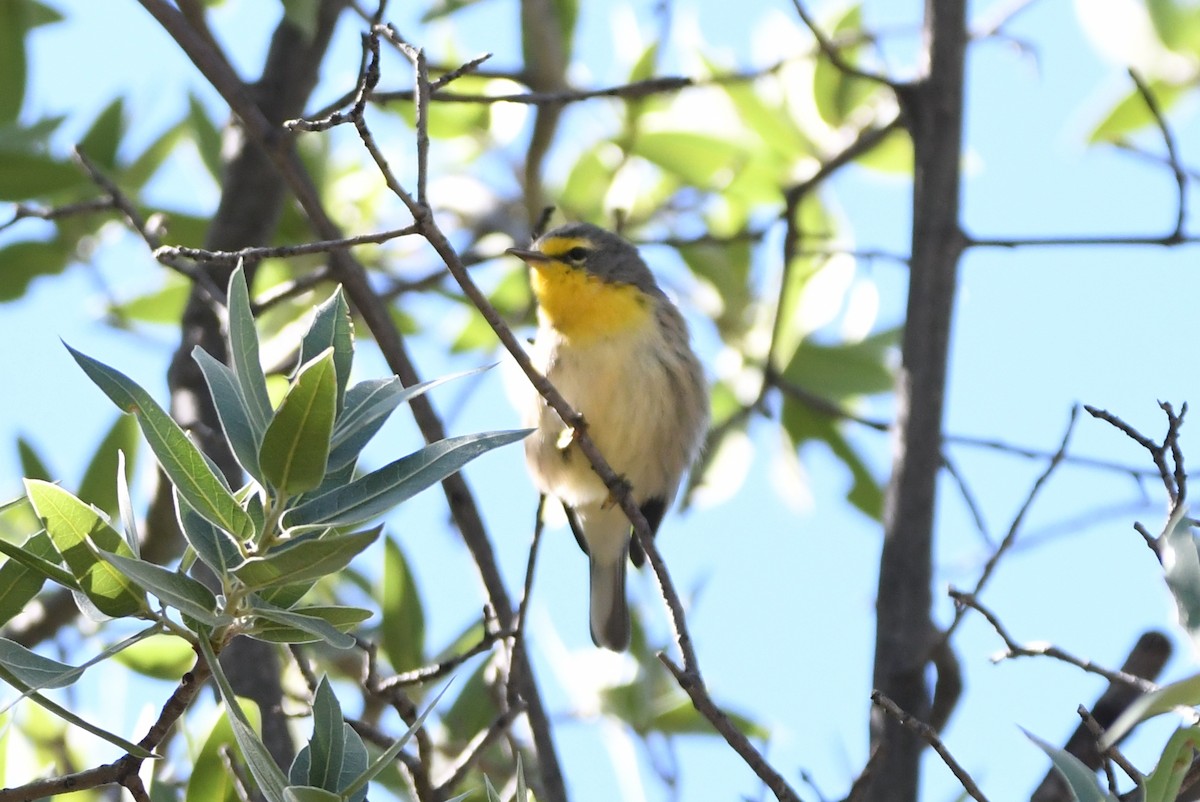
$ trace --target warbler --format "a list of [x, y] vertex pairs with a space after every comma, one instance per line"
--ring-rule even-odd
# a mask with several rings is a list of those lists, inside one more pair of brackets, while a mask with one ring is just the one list
[[[538, 238], [528, 249], [512, 248], [506, 251], [528, 263], [540, 321], [530, 358], [584, 420], [587, 432], [613, 470], [627, 482], [652, 532], [656, 532], [680, 485], [682, 477], [697, 455], [708, 423], [708, 397], [703, 371], [690, 345], [688, 329], [682, 315], [659, 286], [635, 247], [619, 236], [591, 224], [573, 223], [553, 230]], [[595, 644], [617, 652], [627, 648], [631, 633], [625, 586], [627, 558], [640, 568], [646, 556], [631, 538], [631, 523], [574, 441], [574, 432], [531, 387], [522, 408], [525, 425], [536, 430], [525, 442], [527, 466], [539, 491], [561, 501], [576, 539], [590, 560], [590, 633]]]

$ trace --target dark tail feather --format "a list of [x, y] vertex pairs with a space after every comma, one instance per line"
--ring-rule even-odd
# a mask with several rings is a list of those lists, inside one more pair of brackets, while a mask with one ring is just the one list
[[597, 646], [616, 651], [623, 651], [628, 647], [630, 638], [630, 617], [627, 603], [625, 586], [626, 562], [623, 554], [620, 560], [610, 564], [599, 564], [593, 557], [590, 561], [590, 627], [592, 639]]

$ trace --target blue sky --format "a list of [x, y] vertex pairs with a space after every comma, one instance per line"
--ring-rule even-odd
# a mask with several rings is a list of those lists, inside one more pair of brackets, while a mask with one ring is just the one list
[[[754, 426], [756, 453], [747, 481], [733, 500], [669, 519], [659, 540], [677, 583], [691, 600], [690, 620], [707, 680], [718, 701], [776, 728], [768, 756], [789, 779], [806, 770], [828, 797], [842, 794], [865, 761], [879, 527], [842, 503], [849, 475], [826, 453], [816, 448], [801, 454], [810, 505], [798, 512], [775, 492], [781, 444], [773, 425]], [[1077, 401], [1105, 407], [1157, 437], [1166, 426], [1155, 402], [1200, 399], [1193, 318], [1199, 288], [1194, 249], [1072, 248], [970, 251], [963, 258], [951, 358], [946, 431], [1053, 451]], [[1106, 147], [1087, 147], [1086, 134], [1108, 105], [1130, 89], [1122, 65], [1102, 59], [1067, 3], [1039, 2], [1019, 17], [1009, 30], [1031, 53], [999, 40], [975, 45], [969, 60], [963, 220], [975, 237], [1161, 233], [1174, 221], [1174, 188], [1169, 173]], [[1167, 671], [1175, 678], [1194, 672], [1194, 657], [1173, 626], [1173, 612], [1156, 564], [1130, 525], [1137, 518], [1156, 531], [1163, 517], [1162, 488], [1146, 482], [1147, 503], [1129, 476], [1064, 466], [1030, 513], [1021, 544], [1002, 564], [984, 599], [1019, 640], [1045, 640], [1115, 668], [1144, 627], [1168, 630], [1179, 648]], [[124, 297], [160, 279], [141, 244], [112, 232], [94, 263], [36, 283], [25, 299], [0, 313], [0, 366], [11, 379], [0, 402], [0, 443], [25, 433], [70, 486], [114, 412], [71, 363], [58, 338], [119, 367], [165, 399], [164, 368], [173, 333], [117, 334], [102, 326], [98, 276]], [[73, 21], [37, 34], [28, 115], [69, 113], [68, 132], [80, 132], [114, 92], [128, 97], [134, 150], [182, 113], [188, 86], [213, 99], [137, 4], [60, 0]], [[994, 800], [1028, 794], [1047, 765], [1017, 727], [1058, 743], [1075, 727], [1075, 706], [1093, 702], [1104, 682], [1048, 660], [988, 661], [1001, 642], [973, 615], [955, 639], [968, 687], [945, 736], [948, 746]], [[560, 748], [576, 800], [639, 799], [620, 727], [571, 715], [587, 707], [596, 683], [629, 667], [591, 648], [584, 623], [584, 562], [564, 529], [546, 541], [532, 609], [536, 663], [559, 721]], [[426, 493], [391, 528], [416, 567], [428, 614], [431, 647], [438, 648], [477, 614], [480, 598], [467, 555], [446, 527], [439, 494]], [[514, 592], [519, 584], [535, 499], [516, 448], [489, 455], [467, 470]], [[829, 196], [863, 248], [907, 251], [909, 182], [853, 169], [835, 181]], [[992, 537], [1001, 537], [1043, 464], [979, 449], [953, 445], [950, 452], [978, 497]], [[762, 19], [793, 20], [790, 2], [762, 0], [733, 4], [701, 1], [675, 4], [676, 21], [694, 19], [705, 40], [741, 65], [758, 64]], [[952, 483], [943, 482], [939, 502], [935, 599], [940, 622], [952, 614], [945, 586], [971, 587], [988, 552]], [[750, 773], [715, 739], [691, 738], [680, 745], [681, 799], [727, 799], [756, 792]], [[492, 0], [461, 16], [454, 30], [467, 56], [488, 48], [501, 68], [519, 63], [510, 5]], [[497, 370], [473, 388], [448, 386], [434, 397], [445, 408], [463, 408], [450, 422], [453, 433], [513, 426]], [[239, 42], [234, 61], [246, 76], [256, 70], [276, 4], [227, 1], [213, 13], [219, 31]], [[597, 85], [621, 79], [623, 46], [603, 4], [585, 3], [580, 53]], [[921, 3], [866, 2], [867, 25], [898, 33], [887, 55], [901, 74], [910, 74]], [[1110, 427], [1083, 416], [1071, 451], [1147, 468], [1148, 458]], [[318, 91], [319, 103], [350, 86], [358, 63], [356, 36], [343, 31]], [[896, 321], [904, 309], [904, 269], [884, 262], [859, 267], [879, 284], [882, 322]], [[153, 188], [163, 199], [211, 210], [216, 190], [202, 181], [180, 187], [185, 163]], [[959, 786], [931, 754], [922, 798], [952, 799]], [[1171, 117], [1185, 162], [1196, 163], [1197, 128], [1185, 107]], [[850, 429], [882, 478], [890, 460], [886, 436]], [[446, 363], [440, 342], [413, 343], [419, 366], [430, 376], [463, 365]], [[638, 577], [631, 590], [660, 635], [665, 621], [648, 577]], [[434, 52], [449, 39], [448, 30], [399, 18], [401, 29]], [[387, 429], [379, 456], [418, 445], [413, 425], [401, 419]], [[1130, 741], [1134, 761], [1147, 770], [1170, 722]], [[0, 487], [7, 498], [19, 489], [15, 450], [0, 451]], [[645, 38], [654, 34], [648, 3], [611, 15], [637, 18]], [[667, 799], [639, 755], [647, 800]], [[381, 375], [382, 363], [363, 355], [359, 375]], [[1160, 144], [1150, 131], [1138, 140], [1157, 152]], [[997, 4], [971, 5], [976, 18]], [[887, 416], [886, 403], [868, 409]]]

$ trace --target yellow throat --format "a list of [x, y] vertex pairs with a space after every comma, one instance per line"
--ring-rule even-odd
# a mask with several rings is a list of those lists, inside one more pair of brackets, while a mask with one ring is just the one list
[[609, 283], [586, 271], [557, 261], [531, 263], [531, 284], [539, 305], [539, 319], [552, 326], [565, 338], [580, 344], [640, 328], [651, 321], [654, 300], [632, 285]]

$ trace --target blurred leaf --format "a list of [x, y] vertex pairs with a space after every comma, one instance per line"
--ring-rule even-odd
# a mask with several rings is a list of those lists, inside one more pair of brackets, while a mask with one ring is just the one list
[[[139, 154], [131, 159], [129, 164], [120, 172], [123, 185], [139, 190], [154, 177], [162, 165], [184, 138], [188, 130], [186, 117], [162, 133]], [[172, 275], [182, 281], [186, 281], [182, 276]]]
[[115, 553], [131, 557], [132, 553], [123, 538], [102, 519], [100, 513], [58, 486], [39, 480], [25, 480], [25, 486], [28, 497], [54, 545], [87, 598], [105, 615], [118, 618], [135, 614], [146, 609], [146, 602], [139, 590], [128, 578], [101, 558]]
[[[0, 567], [0, 626], [7, 623], [24, 609], [25, 605], [34, 599], [43, 586], [46, 577], [41, 573], [9, 557]], [[58, 555], [52, 544], [48, 535], [43, 531], [30, 536], [19, 548], [24, 551], [48, 561], [57, 559]]]
[[1155, 768], [1144, 780], [1145, 793], [1144, 802], [1176, 802], [1183, 780], [1192, 764], [1195, 753], [1200, 746], [1200, 726], [1177, 729], [1171, 736]]
[[419, 667], [424, 662], [425, 617], [420, 597], [410, 569], [399, 546], [390, 538], [386, 538], [384, 545], [383, 583], [377, 595], [380, 600], [382, 623], [379, 645], [395, 672], [401, 672]]
[[750, 284], [751, 244], [748, 239], [726, 242], [699, 242], [678, 247], [679, 254], [694, 274], [708, 282], [718, 293], [722, 306], [715, 322], [723, 338], [728, 341], [744, 333], [750, 323], [749, 309], [754, 297]]
[[[1104, 142], [1117, 141], [1147, 126], [1158, 125], [1156, 120], [1140, 91], [1135, 88], [1112, 108], [1108, 114], [1091, 133], [1088, 139], [1089, 144]], [[1162, 78], [1152, 78], [1145, 81], [1148, 89], [1153, 95], [1160, 109], [1165, 113], [1188, 91], [1189, 85], [1174, 83]]]
[[[114, 517], [119, 511], [116, 482], [120, 454], [132, 455], [136, 453], [139, 440], [137, 422], [129, 416], [120, 415], [106, 434], [93, 455], [80, 483], [78, 496], [81, 500], [94, 506]], [[125, 470], [126, 481], [132, 474], [132, 463]]]
[[496, 706], [494, 692], [488, 681], [490, 660], [483, 660], [466, 680], [448, 709], [441, 716], [441, 723], [445, 727], [451, 743], [468, 743], [479, 733], [486, 730], [499, 712]]
[[886, 135], [882, 141], [855, 159], [855, 163], [864, 167], [888, 174], [905, 176], [913, 174], [915, 160], [911, 136], [906, 130], [895, 130]]
[[[31, 281], [38, 276], [59, 274], [69, 265], [73, 252], [58, 239], [49, 241], [28, 240], [14, 242], [0, 248], [0, 303], [15, 300], [23, 296]], [[3, 154], [0, 154], [0, 185], [4, 182]]]
[[115, 554], [105, 554], [104, 558], [140, 587], [156, 596], [165, 604], [206, 625], [216, 627], [230, 623], [229, 615], [217, 612], [217, 599], [206, 586], [186, 575], [142, 560], [138, 560]]
[[[325, 639], [326, 629], [316, 634], [312, 631], [314, 620], [304, 621], [305, 627], [296, 626], [295, 622], [270, 619], [262, 619], [257, 622], [251, 636], [262, 641], [288, 644], [317, 642]], [[360, 608], [344, 606], [313, 606], [298, 608], [289, 611], [309, 619], [319, 619], [339, 632], [348, 632], [372, 616], [372, 611]]]
[[[661, 703], [657, 705], [648, 723], [647, 731], [669, 735], [694, 733], [704, 735], [717, 735], [712, 725], [704, 716], [697, 711], [689, 698], [682, 691], [674, 695], [673, 704], [666, 705]], [[768, 729], [741, 715], [726, 712], [732, 723], [747, 737], [766, 740], [770, 734]]]
[[125, 318], [152, 324], [178, 324], [192, 287], [188, 280], [174, 273], [168, 273], [165, 278], [163, 286], [159, 289], [118, 304], [112, 310], [113, 314], [120, 318]]
[[80, 151], [103, 169], [111, 172], [117, 168], [117, 152], [124, 129], [124, 117], [123, 98], [117, 97], [107, 105], [98, 116], [80, 142]]
[[320, 6], [320, 0], [282, 0], [284, 11], [284, 18], [301, 31], [310, 43], [317, 35], [318, 14]]
[[17, 437], [17, 449], [23, 478], [36, 479], [47, 481], [53, 481], [53, 473], [45, 463], [33, 445], [21, 435]]
[[631, 150], [666, 171], [679, 177], [687, 183], [700, 188], [713, 188], [719, 176], [727, 181], [744, 165], [745, 159], [741, 148], [733, 142], [713, 135], [684, 131], [640, 132]]
[[307, 539], [274, 548], [267, 555], [252, 557], [235, 570], [236, 576], [249, 588], [255, 590], [310, 581], [338, 572], [347, 566], [351, 560], [377, 539], [382, 530], [378, 528], [348, 535], [334, 534], [318, 539]]
[[[883, 88], [879, 83], [845, 73], [822, 54], [816, 61], [813, 82], [813, 97], [819, 113], [824, 120], [833, 127], [839, 127], [845, 123], [848, 116], [871, 96]], [[862, 35], [861, 4], [856, 3], [847, 9], [833, 26], [831, 38], [836, 39]], [[855, 65], [862, 46], [839, 47], [839, 54], [845, 62]]]
[[302, 339], [300, 364], [306, 364], [315, 358], [327, 348], [333, 348], [333, 361], [336, 373], [336, 409], [341, 411], [353, 361], [354, 349], [353, 326], [348, 305], [340, 285], [331, 296], [316, 308], [312, 323]]
[[146, 749], [98, 726], [94, 725], [38, 693], [32, 691], [14, 675], [5, 669], [0, 668], [0, 678], [21, 692], [28, 698], [62, 720], [88, 732], [122, 749], [127, 753], [143, 759], [155, 759], [159, 757]]
[[440, 441], [399, 459], [344, 486], [316, 496], [284, 514], [282, 523], [285, 529], [303, 529], [358, 525], [370, 521], [421, 491], [456, 472], [473, 459], [495, 448], [524, 439], [532, 430], [517, 430], [467, 435]]
[[1049, 756], [1055, 768], [1067, 783], [1078, 802], [1118, 802], [1117, 798], [1100, 787], [1097, 781], [1095, 772], [1075, 756], [1064, 750], [1055, 747], [1024, 730], [1026, 736]]
[[79, 169], [69, 162], [56, 159], [11, 140], [5, 141], [10, 132], [4, 127], [0, 127], [0, 201], [15, 202], [24, 202], [57, 194], [65, 190], [86, 186], [86, 179]]
[[211, 670], [221, 698], [225, 704], [235, 741], [239, 747], [246, 765], [267, 802], [283, 802], [283, 789], [287, 784], [286, 780], [244, 712], [207, 638], [202, 636], [198, 641], [205, 659]]
[[27, 83], [27, 73], [25, 37], [29, 31], [39, 26], [59, 21], [64, 18], [55, 10], [35, 0], [6, 0], [0, 4], [0, 122], [14, 121], [18, 118], [22, 105]]
[[259, 438], [265, 433], [273, 415], [273, 409], [267, 392], [265, 375], [260, 362], [258, 337], [251, 312], [249, 295], [243, 269], [239, 266], [231, 275], [227, 293], [229, 321], [229, 364], [237, 378], [246, 407], [250, 422]]
[[189, 642], [178, 636], [164, 633], [151, 636], [140, 641], [117, 654], [115, 659], [124, 666], [144, 676], [166, 681], [177, 681], [195, 665], [196, 652]]
[[[355, 645], [355, 640], [321, 615], [312, 614], [310, 610], [303, 608], [295, 610], [285, 610], [252, 595], [250, 602], [255, 616], [280, 628], [298, 630], [325, 642], [337, 649], [349, 649]], [[259, 637], [260, 631], [252, 631], [248, 633], [253, 637]], [[311, 642], [306, 638], [296, 642]]]
[[435, 0], [430, 7], [421, 18], [422, 23], [431, 22], [435, 20], [449, 15], [461, 9], [468, 8], [477, 4], [481, 0]]
[[570, 218], [600, 222], [604, 215], [604, 202], [612, 182], [619, 159], [606, 159], [605, 154], [617, 151], [610, 142], [600, 142], [583, 152], [576, 160], [558, 197], [558, 203]]
[[221, 133], [213, 123], [200, 100], [194, 95], [189, 93], [188, 103], [187, 128], [195, 143], [202, 162], [213, 179], [220, 181], [223, 174], [223, 162], [221, 156]]
[[[817, 150], [796, 124], [791, 114], [781, 105], [769, 105], [764, 94], [753, 83], [739, 82], [728, 82], [720, 85], [720, 89], [729, 97], [737, 111], [741, 124], [760, 138], [761, 142], [786, 163], [793, 163], [803, 156], [813, 154]], [[723, 71], [716, 64], [709, 64], [709, 70], [715, 73]]]
[[780, 421], [797, 451], [806, 442], [817, 441], [825, 443], [850, 471], [852, 476], [852, 485], [847, 494], [847, 501], [872, 519], [880, 520], [883, 512], [883, 487], [875, 478], [863, 459], [845, 437], [839, 426], [838, 420], [799, 401], [785, 396]]
[[[433, 139], [453, 139], [463, 137], [478, 137], [489, 129], [491, 121], [491, 110], [487, 103], [455, 103], [443, 102], [430, 104], [427, 122], [428, 134]], [[490, 86], [496, 85], [494, 80], [478, 76], [466, 75], [455, 80], [449, 90], [461, 94], [487, 94]], [[386, 103], [385, 108], [396, 113], [411, 126], [415, 128], [415, 111], [413, 102], [406, 100]], [[506, 91], [511, 91], [511, 84], [505, 82]]]
[[1159, 38], [1166, 47], [1173, 51], [1194, 56], [1200, 54], [1200, 10], [1195, 3], [1182, 3], [1177, 0], [1146, 0], [1145, 4], [1150, 19]]
[[229, 492], [202, 454], [173, 419], [160, 407], [146, 391], [120, 372], [67, 346], [74, 359], [100, 389], [122, 410], [136, 415], [144, 436], [167, 476], [192, 508], [205, 518], [241, 540], [250, 538], [253, 533], [253, 522]]
[[[231, 725], [228, 708], [222, 703], [218, 709], [221, 715], [215, 720], [195, 760], [186, 787], [185, 802], [242, 802], [236, 792], [234, 779], [227, 770], [221, 753], [223, 749], [229, 749], [240, 762], [246, 762]], [[261, 729], [261, 713], [256, 703], [248, 699], [238, 698], [239, 708], [253, 732]]]
[[233, 370], [209, 354], [198, 345], [192, 350], [192, 357], [200, 368], [217, 412], [223, 432], [238, 462], [246, 473], [264, 485], [264, 475], [259, 462], [259, 453], [261, 446], [261, 434], [256, 433], [250, 421], [248, 410]]
[[178, 522], [185, 539], [203, 563], [207, 565], [219, 576], [224, 576], [238, 567], [246, 560], [239, 543], [229, 533], [216, 526], [198, 514], [180, 495], [177, 488], [172, 488]]
[[319, 486], [326, 473], [337, 400], [337, 380], [334, 349], [330, 347], [304, 365], [300, 370], [263, 436], [259, 459], [263, 475], [272, 486], [290, 496], [294, 496]]
[[828, 346], [806, 341], [801, 344], [783, 372], [784, 378], [797, 386], [810, 390], [816, 395], [836, 403], [844, 399], [887, 392], [894, 386], [893, 372], [888, 363], [893, 350], [899, 342], [900, 328], [893, 328], [872, 335], [856, 343]]
[[1179, 623], [1188, 633], [1194, 644], [1200, 644], [1200, 555], [1197, 551], [1197, 542], [1181, 506], [1168, 522], [1159, 540], [1160, 557], [1167, 585], [1176, 603]]
[[[152, 625], [106, 648], [80, 666], [72, 666], [45, 657], [12, 640], [0, 637], [0, 664], [8, 676], [16, 677], [24, 699], [37, 690], [61, 688], [74, 684], [87, 669], [116, 655], [143, 640], [158, 629], [157, 623]], [[6, 705], [6, 709], [11, 706], [14, 702]]]

